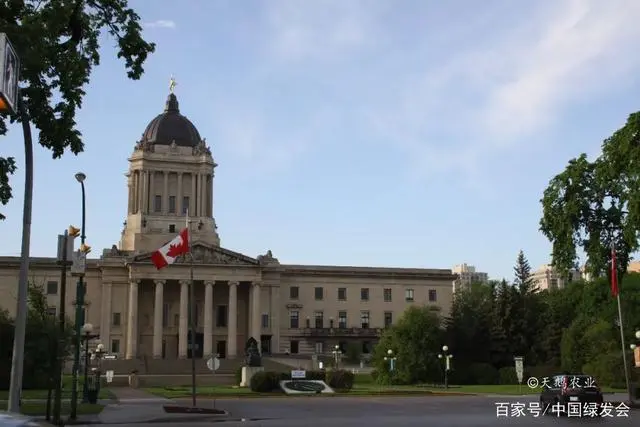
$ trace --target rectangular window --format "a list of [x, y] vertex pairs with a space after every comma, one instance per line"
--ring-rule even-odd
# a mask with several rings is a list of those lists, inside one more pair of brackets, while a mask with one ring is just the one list
[[387, 302], [391, 302], [392, 300], [392, 289], [390, 288], [385, 288], [383, 294], [384, 292], [384, 301]]
[[362, 348], [361, 350], [363, 354], [370, 354], [372, 349], [371, 342], [367, 341], [363, 341], [362, 344]]
[[57, 309], [56, 306], [49, 306], [47, 309], [47, 315], [54, 317], [55, 317], [57, 313]]
[[56, 281], [48, 281], [47, 284], [47, 294], [50, 295], [57, 295], [58, 291], [58, 282]]
[[297, 286], [292, 286], [288, 289], [290, 289], [290, 297], [288, 297], [292, 300], [298, 300], [299, 296], [299, 287]]
[[289, 343], [291, 344], [290, 353], [293, 354], [298, 354], [299, 352], [299, 341], [295, 340], [293, 340]]
[[321, 287], [315, 287], [314, 292], [315, 296], [315, 300], [319, 301], [323, 300], [323, 288]]
[[189, 196], [185, 196], [183, 197], [182, 206], [182, 215], [186, 215], [189, 209], [189, 203], [190, 201]]
[[154, 200], [154, 212], [162, 212], [162, 196], [160, 195], [155, 195]]
[[393, 321], [393, 313], [391, 312], [385, 312], [384, 315], [384, 325], [385, 327], [389, 327], [392, 325]]
[[163, 306], [163, 310], [162, 317], [163, 315], [162, 322], [163, 328], [164, 328], [168, 327], [169, 311], [169, 305], [168, 303], [164, 303]]
[[120, 342], [118, 339], [114, 339], [111, 343], [111, 353], [115, 354], [119, 354], [120, 352]]
[[175, 233], [176, 229], [175, 224], [169, 224], [169, 233]]
[[117, 312], [113, 312], [115, 313], [112, 313], [112, 325], [115, 326], [120, 326], [121, 324], [121, 313]]
[[338, 314], [338, 327], [342, 329], [346, 329], [347, 327], [347, 312], [345, 311], [340, 311]]
[[315, 311], [314, 314], [315, 324], [315, 328], [319, 329], [324, 327], [324, 318], [323, 311]]
[[218, 307], [217, 305], [216, 318], [216, 327], [227, 327], [228, 316], [227, 315], [227, 306], [225, 305], [219, 305]]
[[428, 298], [429, 302], [436, 302], [437, 300], [437, 291], [433, 289], [432, 289], [428, 291]]
[[290, 311], [290, 327], [291, 329], [295, 329], [299, 328], [299, 311], [295, 310], [291, 310], [293, 311]]
[[315, 343], [315, 350], [316, 354], [323, 354], [324, 352], [324, 342], [320, 341]]
[[414, 300], [414, 290], [412, 289], [406, 289], [405, 292], [405, 298], [406, 302], [413, 302]]
[[176, 197], [174, 196], [169, 196], [169, 213], [176, 213]]
[[369, 299], [369, 288], [361, 288], [361, 300], [364, 301], [368, 301]]
[[338, 300], [342, 301], [346, 301], [347, 299], [347, 292], [346, 288], [338, 288]]
[[269, 328], [269, 315], [267, 314], [262, 314], [262, 318], [261, 325], [262, 323], [262, 328]]
[[369, 323], [370, 318], [370, 314], [369, 311], [361, 311], [361, 328], [366, 329], [368, 329], [370, 326], [370, 321]]

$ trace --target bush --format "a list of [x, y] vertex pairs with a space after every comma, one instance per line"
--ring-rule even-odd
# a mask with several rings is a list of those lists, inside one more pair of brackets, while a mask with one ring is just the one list
[[495, 367], [490, 364], [486, 363], [475, 363], [470, 365], [469, 369], [470, 379], [474, 381], [475, 384], [480, 385], [493, 385], [497, 384], [499, 379], [499, 375], [498, 371]]
[[379, 372], [375, 369], [374, 368], [371, 372], [371, 375], [373, 382], [377, 382], [377, 379], [379, 375]]
[[250, 382], [250, 387], [252, 391], [256, 392], [265, 393], [272, 392], [279, 389], [280, 373], [262, 371], [255, 373]]
[[329, 372], [327, 376], [327, 381], [328, 385], [334, 389], [338, 390], [347, 391], [352, 389], [354, 382], [355, 376], [352, 372], [344, 370], [335, 370]]
[[499, 384], [505, 385], [518, 384], [518, 380], [516, 371], [514, 367], [504, 367], [499, 370]]

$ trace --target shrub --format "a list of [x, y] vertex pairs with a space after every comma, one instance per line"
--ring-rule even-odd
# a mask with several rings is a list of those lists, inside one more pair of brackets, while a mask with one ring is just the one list
[[326, 371], [322, 370], [317, 370], [319, 371], [306, 371], [306, 374], [305, 379], [308, 380], [313, 380], [326, 381]]
[[475, 363], [470, 365], [469, 370], [470, 375], [475, 384], [482, 385], [492, 385], [497, 384], [499, 379], [499, 375], [498, 371], [495, 367], [490, 364], [486, 363]]
[[503, 385], [518, 384], [518, 380], [516, 371], [514, 367], [509, 366], [507, 367], [500, 368], [499, 373], [499, 383]]
[[279, 389], [280, 374], [273, 372], [262, 371], [255, 373], [250, 382], [250, 386], [251, 390], [255, 392], [266, 393], [274, 391]]
[[355, 376], [352, 372], [344, 370], [336, 370], [334, 371], [330, 371], [327, 376], [327, 382], [329, 386], [337, 390], [341, 390], [346, 391], [352, 389], [354, 382]]
[[377, 379], [379, 375], [379, 372], [375, 369], [374, 368], [371, 372], [371, 375], [373, 382], [377, 382]]

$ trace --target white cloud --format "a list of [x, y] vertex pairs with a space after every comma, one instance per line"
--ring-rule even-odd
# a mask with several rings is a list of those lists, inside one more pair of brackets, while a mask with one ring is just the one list
[[142, 24], [144, 28], [159, 28], [174, 29], [176, 28], [176, 24], [174, 21], [170, 20], [158, 20], [150, 22], [146, 22]]

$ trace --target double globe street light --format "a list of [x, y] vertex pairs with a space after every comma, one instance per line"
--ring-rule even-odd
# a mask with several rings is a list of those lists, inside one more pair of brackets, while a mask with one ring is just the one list
[[445, 389], [448, 389], [448, 372], [450, 369], [450, 361], [453, 357], [454, 356], [448, 353], [449, 349], [447, 345], [443, 345], [442, 348], [442, 353], [438, 354], [438, 359], [444, 360], [445, 365], [444, 368], [444, 383]]
[[635, 336], [638, 341], [638, 344], [633, 343], [629, 346], [634, 353], [635, 366], [640, 369], [640, 330], [635, 331]]

